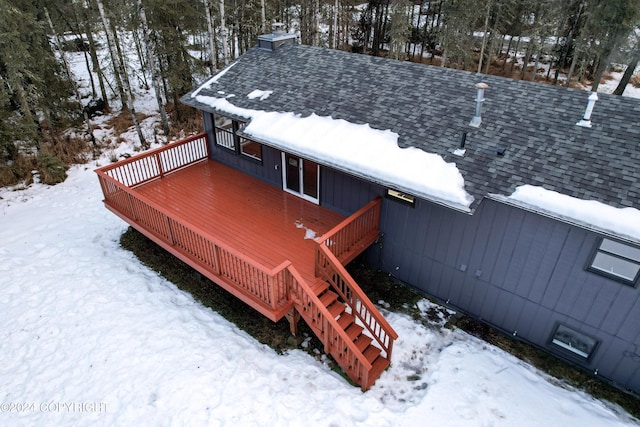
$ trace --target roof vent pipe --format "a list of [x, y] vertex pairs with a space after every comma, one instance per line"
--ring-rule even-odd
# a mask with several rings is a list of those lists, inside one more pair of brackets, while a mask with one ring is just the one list
[[475, 87], [477, 88], [476, 105], [475, 115], [474, 116], [469, 124], [470, 126], [475, 127], [479, 127], [481, 123], [481, 113], [482, 103], [485, 101], [484, 96], [484, 90], [490, 87], [485, 83], [476, 83]]
[[466, 149], [465, 148], [467, 136], [467, 132], [463, 132], [459, 147], [453, 151], [453, 154], [457, 156], [462, 157], [466, 153]]
[[592, 92], [588, 99], [588, 104], [585, 111], [583, 118], [575, 124], [578, 126], [590, 128], [592, 127], [591, 120], [590, 121], [591, 116], [595, 103], [598, 99], [597, 92]]

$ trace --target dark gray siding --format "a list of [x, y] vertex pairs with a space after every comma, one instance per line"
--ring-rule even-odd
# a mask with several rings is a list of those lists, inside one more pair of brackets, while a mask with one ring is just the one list
[[[586, 267], [601, 236], [597, 233], [486, 198], [472, 216], [419, 199], [413, 207], [384, 198], [381, 215], [381, 242], [367, 251], [367, 262], [435, 298], [581, 366], [622, 386], [640, 392], [640, 290], [587, 271]], [[386, 188], [332, 170], [323, 169], [322, 182], [323, 205], [344, 213], [351, 213], [376, 196], [385, 194]], [[557, 324], [562, 324], [598, 340], [598, 346], [589, 361], [574, 357], [549, 342]]]
[[[594, 232], [489, 199], [484, 200], [473, 215], [458, 212], [424, 200], [417, 200], [414, 208], [390, 199], [384, 199], [381, 212], [381, 239], [366, 252], [366, 259], [369, 263], [437, 299], [579, 365], [626, 388], [640, 393], [640, 290], [587, 271], [586, 266], [601, 236]], [[345, 214], [352, 213], [377, 196], [385, 196], [386, 188], [328, 168], [321, 167], [321, 205]], [[262, 164], [214, 145], [211, 151], [213, 158], [281, 188], [280, 152], [264, 146]], [[589, 361], [573, 357], [549, 342], [557, 324], [562, 324], [598, 340], [598, 346]], [[211, 120], [205, 115], [205, 126], [210, 129]]]

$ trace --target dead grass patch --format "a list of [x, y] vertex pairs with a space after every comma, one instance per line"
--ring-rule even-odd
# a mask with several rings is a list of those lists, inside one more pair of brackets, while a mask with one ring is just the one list
[[168, 135], [168, 139], [180, 138], [190, 134], [201, 132], [203, 128], [202, 119], [202, 115], [200, 111], [196, 109], [183, 104], [176, 105], [172, 103], [166, 105], [166, 111], [170, 121], [170, 134]]
[[[133, 119], [130, 111], [125, 110], [116, 115], [115, 115], [110, 119], [106, 121], [106, 125], [113, 128], [114, 132], [119, 135], [127, 131], [134, 126]], [[141, 113], [136, 113], [137, 122], [141, 122], [151, 116]]]
[[18, 184], [22, 182], [29, 184], [32, 182], [32, 174], [31, 172], [37, 168], [37, 159], [33, 156], [28, 156], [21, 153], [18, 153], [13, 161], [5, 163], [5, 162], [0, 163], [0, 187], [4, 187]]
[[640, 88], [640, 73], [638, 73], [631, 77], [630, 82], [634, 87], [639, 88]]

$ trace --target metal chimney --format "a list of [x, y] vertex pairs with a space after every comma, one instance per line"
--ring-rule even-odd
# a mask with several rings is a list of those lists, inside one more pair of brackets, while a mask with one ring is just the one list
[[591, 120], [590, 121], [591, 116], [595, 103], [598, 99], [597, 92], [593, 92], [588, 98], [588, 104], [585, 111], [583, 118], [575, 124], [578, 126], [590, 128], [592, 127]]
[[481, 112], [482, 104], [484, 101], [484, 90], [490, 87], [485, 83], [480, 82], [475, 85], [477, 90], [475, 115], [474, 116], [469, 124], [470, 126], [475, 127], [479, 127], [481, 123]]

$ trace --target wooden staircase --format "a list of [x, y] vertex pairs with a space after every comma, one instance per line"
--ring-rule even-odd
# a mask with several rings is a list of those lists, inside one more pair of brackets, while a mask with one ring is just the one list
[[[291, 275], [290, 290], [294, 311], [289, 317], [294, 334], [298, 317], [302, 317], [323, 344], [325, 353], [330, 354], [351, 380], [360, 386], [363, 391], [367, 390], [390, 364], [393, 344], [397, 334], [345, 269], [342, 263], [331, 250], [332, 240], [324, 237], [317, 239], [316, 273], [319, 278], [310, 286], [299, 275], [293, 266], [289, 266], [288, 270]], [[354, 244], [366, 243], [355, 240]]]

